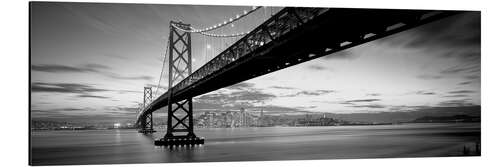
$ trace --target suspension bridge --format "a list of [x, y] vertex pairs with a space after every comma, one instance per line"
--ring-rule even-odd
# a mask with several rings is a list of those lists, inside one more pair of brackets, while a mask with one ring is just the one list
[[[317, 8], [290, 7], [278, 8], [252, 7], [249, 11], [244, 11], [229, 19], [205, 28], [197, 28], [191, 24], [175, 21], [170, 21], [168, 44], [160, 79], [155, 91], [150, 87], [144, 87], [143, 105], [137, 116], [137, 124], [140, 132], [147, 133], [156, 132], [153, 128], [153, 112], [165, 107], [167, 108], [167, 132], [163, 138], [155, 141], [155, 145], [175, 146], [203, 144], [205, 139], [196, 136], [194, 132], [193, 117], [193, 97], [276, 71], [384, 37], [459, 13], [458, 11], [414, 10], [380, 9]], [[204, 51], [206, 63], [193, 72], [192, 37], [199, 34], [199, 38], [206, 47]], [[245, 32], [231, 32], [230, 28], [241, 23], [251, 17], [265, 20], [254, 28]], [[168, 80], [168, 86], [161, 86], [162, 78], [165, 74]], [[256, 14], [260, 10], [264, 15]]]

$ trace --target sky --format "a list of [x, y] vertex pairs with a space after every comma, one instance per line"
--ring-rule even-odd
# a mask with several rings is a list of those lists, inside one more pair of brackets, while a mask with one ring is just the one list
[[[343, 113], [364, 113], [417, 111], [430, 108], [467, 107], [480, 105], [481, 56], [480, 41], [480, 12], [466, 12], [384, 38], [262, 76], [193, 98], [195, 113], [213, 110], [238, 110], [243, 107], [249, 112], [264, 110], [266, 114]], [[195, 27], [209, 27], [252, 7], [231, 6], [153, 5], [139, 4], [36, 3], [30, 5], [31, 118], [73, 122], [126, 121], [134, 120], [143, 96], [143, 86], [158, 86], [171, 20], [180, 20]], [[215, 39], [193, 34], [193, 69], [197, 69], [237, 39]], [[262, 8], [241, 20], [214, 32], [227, 34], [251, 30], [281, 8], [277, 7]], [[160, 86], [166, 86], [165, 75]]]

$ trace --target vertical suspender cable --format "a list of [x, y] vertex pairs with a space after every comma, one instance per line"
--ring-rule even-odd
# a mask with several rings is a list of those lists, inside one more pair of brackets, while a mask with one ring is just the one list
[[165, 63], [169, 47], [169, 42], [170, 42], [167, 38], [167, 45], [165, 53], [163, 57], [163, 61], [162, 68], [160, 76], [157, 87], [155, 93], [155, 97], [159, 96], [158, 95], [158, 89], [160, 89], [161, 85], [160, 85], [163, 75], [166, 62]]

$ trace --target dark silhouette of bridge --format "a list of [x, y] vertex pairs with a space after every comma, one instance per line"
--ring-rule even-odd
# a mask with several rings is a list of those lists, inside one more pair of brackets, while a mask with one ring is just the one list
[[[139, 113], [137, 122], [141, 132], [153, 132], [152, 113], [163, 107], [168, 107], [167, 133], [164, 138], [154, 142], [158, 145], [183, 145], [202, 144], [204, 140], [195, 136], [193, 128], [193, 111], [192, 98], [196, 96], [298, 64], [384, 37], [459, 13], [458, 11], [412, 10], [377, 9], [318, 8], [286, 7], [254, 29], [197, 70], [192, 73], [191, 50], [191, 33], [202, 33], [209, 30], [195, 30], [188, 24], [172, 21], [170, 25], [169, 47], [168, 52], [169, 84], [167, 92], [153, 100], [150, 87], [145, 89], [144, 99], [144, 106]], [[174, 86], [173, 81], [182, 79]]]

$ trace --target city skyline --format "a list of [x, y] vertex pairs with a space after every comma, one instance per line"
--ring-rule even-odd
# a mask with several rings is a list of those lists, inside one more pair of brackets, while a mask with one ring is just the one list
[[[470, 12], [448, 18], [385, 38], [275, 72], [200, 96], [194, 98], [195, 113], [210, 110], [237, 110], [241, 108], [263, 108], [266, 112], [289, 113], [313, 112], [350, 113], [413, 111], [424, 109], [446, 107], [464, 107], [480, 105], [480, 42], [479, 12]], [[168, 26], [168, 21], [173, 20], [182, 15], [185, 22], [194, 23], [199, 27], [208, 26], [203, 24], [220, 21], [220, 19], [252, 7], [169, 5], [115, 4], [111, 6], [105, 4], [79, 4], [50, 3], [32, 6], [31, 51], [31, 118], [71, 119], [75, 120], [108, 119], [135, 119], [138, 103], [142, 101], [142, 87], [156, 85], [162, 66], [162, 55], [165, 49]], [[206, 58], [203, 48], [215, 47], [209, 43], [205, 46], [193, 36], [194, 69], [199, 68]], [[235, 32], [251, 30], [251, 26], [235, 27]], [[201, 19], [201, 13], [211, 17]], [[255, 24], [259, 24], [262, 20], [254, 20]]]

